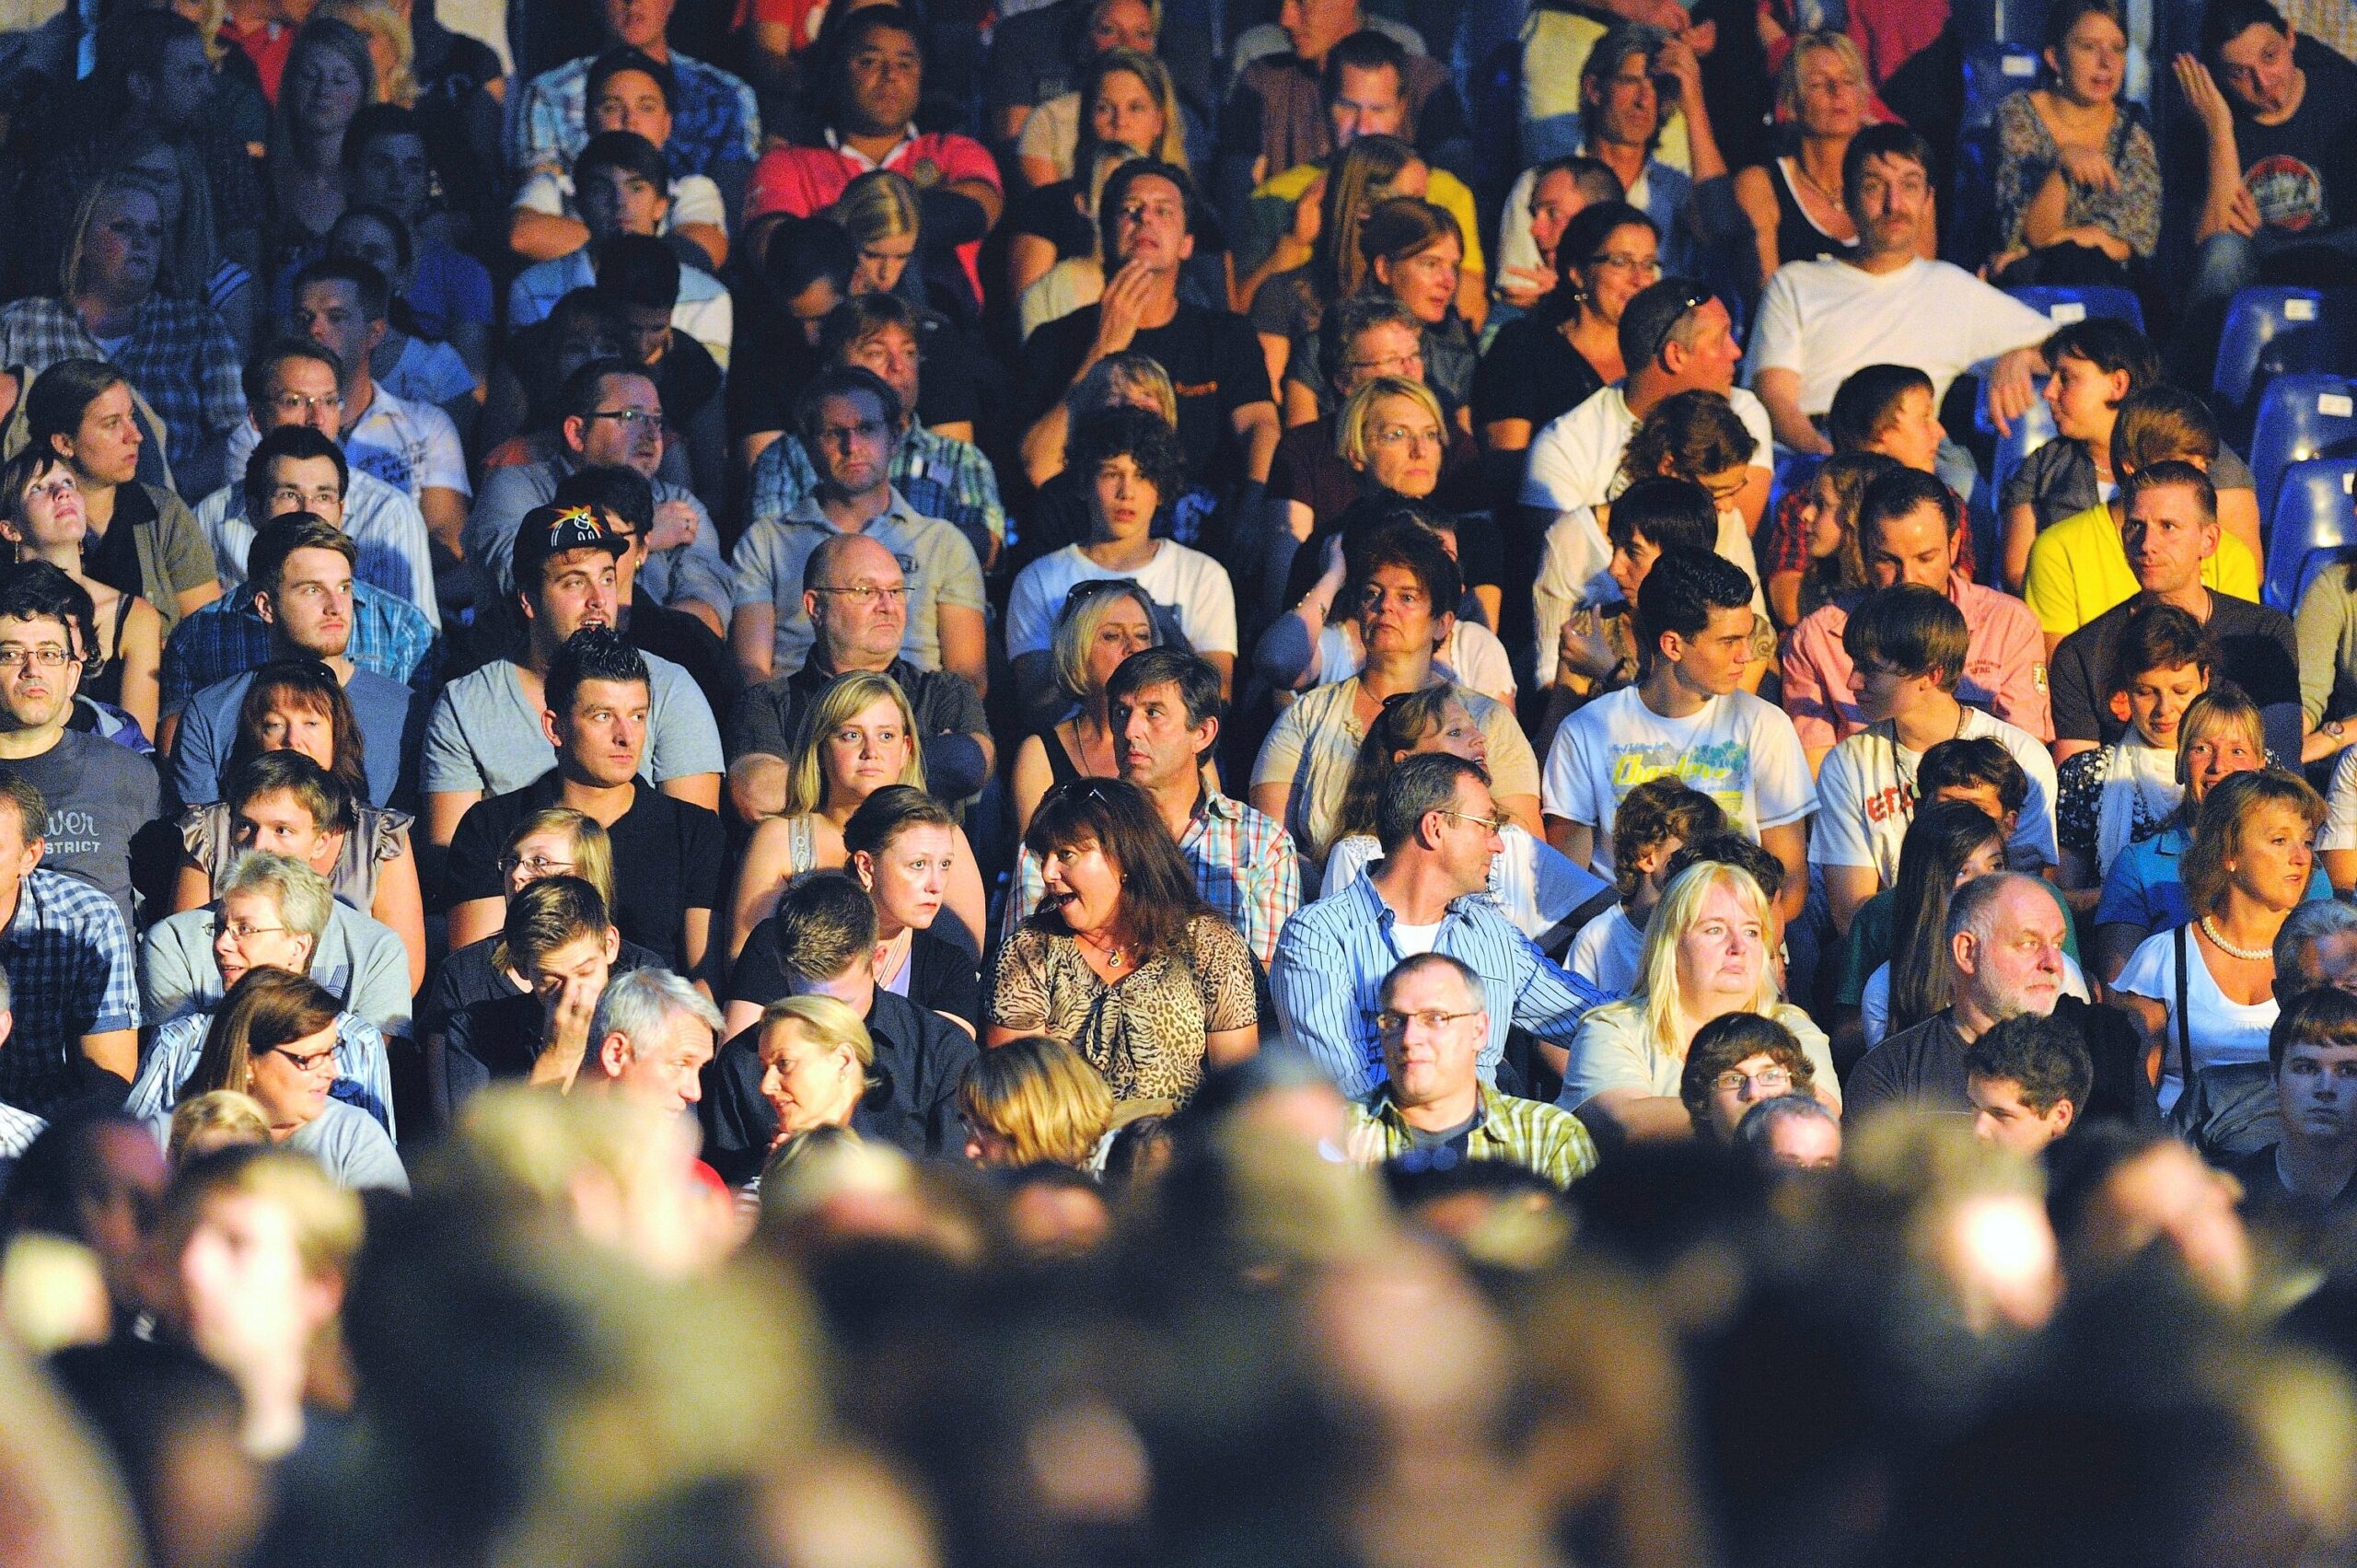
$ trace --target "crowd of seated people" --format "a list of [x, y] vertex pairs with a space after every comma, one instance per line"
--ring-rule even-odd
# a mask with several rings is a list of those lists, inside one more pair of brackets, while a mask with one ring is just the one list
[[[2261, 285], [2284, 309], [2327, 429], [2355, 430], [2357, 7], [2351, 0], [2053, 0], [2025, 36], [2010, 7], [1897, 0], [103, 0], [1, 22], [0, 732], [0, 1484], [38, 1562], [853, 1561], [933, 1562], [2330, 1562], [2356, 1550], [2357, 1023], [2357, 577], [2348, 510], [2314, 519], [2270, 494], [2288, 454], [2219, 352]], [[2052, 1361], [2090, 1377], [2075, 1402], [2019, 1371]]]

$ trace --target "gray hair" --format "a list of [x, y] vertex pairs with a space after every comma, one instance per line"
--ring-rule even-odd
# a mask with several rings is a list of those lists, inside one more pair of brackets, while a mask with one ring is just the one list
[[2273, 959], [2279, 979], [2300, 969], [2298, 961], [2305, 947], [2345, 932], [2357, 931], [2357, 907], [2335, 899], [2305, 901], [2298, 905], [2287, 915], [2273, 944]]
[[1477, 1006], [1486, 1011], [1486, 996], [1478, 972], [1456, 956], [1434, 950], [1410, 956], [1394, 967], [1380, 984], [1378, 1001], [1387, 1007], [1397, 986], [1418, 972], [1429, 969], [1446, 969], [1456, 974]]
[[1477, 764], [1446, 752], [1416, 753], [1399, 761], [1378, 796], [1376, 814], [1376, 835], [1384, 854], [1389, 856], [1414, 837], [1428, 813], [1453, 808], [1461, 783], [1468, 778], [1486, 783], [1489, 775]]
[[670, 1016], [683, 1013], [719, 1035], [724, 1027], [722, 1016], [714, 1005], [679, 975], [660, 968], [645, 968], [615, 976], [604, 989], [594, 1013], [589, 1034], [592, 1051], [611, 1034], [619, 1033], [637, 1046], [658, 1036]]
[[251, 850], [239, 855], [214, 886], [217, 902], [238, 893], [266, 893], [276, 901], [282, 921], [289, 932], [312, 937], [314, 953], [331, 918], [334, 900], [327, 881], [306, 864], [287, 856]]
[[1949, 908], [1945, 935], [1951, 944], [1956, 935], [1968, 931], [1980, 944], [1987, 945], [1993, 935], [1996, 905], [2006, 892], [2019, 886], [2039, 886], [2038, 879], [2016, 873], [2004, 872], [1976, 878], [1955, 890]]
[[1766, 1099], [1753, 1106], [1736, 1125], [1732, 1146], [1760, 1170], [1772, 1168], [1774, 1132], [1777, 1124], [1788, 1120], [1820, 1120], [1840, 1128], [1840, 1117], [1811, 1094], [1794, 1092]]

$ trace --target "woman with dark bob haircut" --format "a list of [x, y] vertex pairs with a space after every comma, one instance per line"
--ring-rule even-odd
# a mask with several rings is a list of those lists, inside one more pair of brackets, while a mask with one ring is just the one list
[[1144, 794], [1125, 781], [1088, 779], [1060, 786], [1046, 797], [1024, 839], [1044, 870], [1045, 891], [1039, 906], [1004, 943], [993, 973], [983, 1040], [991, 1048], [1036, 1034], [1068, 1042], [1105, 1078], [1115, 1098], [1187, 1099], [1200, 1084], [1206, 1063], [1224, 1066], [1253, 1055], [1259, 1045], [1254, 962], [1243, 938], [1203, 903], [1190, 870]]

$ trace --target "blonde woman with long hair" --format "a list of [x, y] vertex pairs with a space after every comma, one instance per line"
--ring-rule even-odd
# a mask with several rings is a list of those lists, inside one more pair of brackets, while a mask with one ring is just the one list
[[[890, 784], [925, 788], [921, 738], [908, 698], [889, 677], [870, 671], [838, 675], [812, 702], [789, 767], [783, 811], [759, 824], [747, 846], [732, 906], [727, 951], [733, 960], [756, 925], [772, 912], [786, 884], [807, 871], [842, 867], [847, 862], [842, 829], [867, 796]], [[975, 857], [961, 830], [956, 830], [955, 861], [942, 912], [957, 918], [979, 945], [986, 901]]]
[[1704, 861], [1690, 866], [1674, 880], [1648, 923], [1636, 992], [1585, 1015], [1573, 1040], [1559, 1105], [1576, 1113], [1602, 1144], [1680, 1141], [1693, 1137], [1692, 1122], [1679, 1094], [1687, 1049], [1702, 1025], [1731, 1013], [1757, 1013], [1791, 1029], [1817, 1071], [1817, 1094], [1831, 1109], [1840, 1109], [1840, 1090], [1827, 1035], [1802, 1010], [1782, 1000], [1771, 958], [1782, 930], [1756, 879], [1739, 866]]

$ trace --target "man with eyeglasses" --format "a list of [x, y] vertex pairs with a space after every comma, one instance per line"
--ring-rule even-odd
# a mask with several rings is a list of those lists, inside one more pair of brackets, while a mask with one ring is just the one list
[[[273, 658], [316, 660], [336, 674], [364, 738], [369, 803], [381, 807], [407, 798], [415, 783], [415, 761], [424, 716], [424, 699], [403, 684], [361, 667], [347, 656], [354, 620], [354, 551], [352, 541], [327, 518], [299, 511], [273, 518], [257, 536], [250, 554], [255, 609], [271, 631]], [[185, 806], [202, 805], [220, 799], [224, 774], [238, 739], [240, 710], [256, 676], [250, 669], [203, 689], [163, 724], [162, 748], [170, 754], [176, 797]]]
[[[410, 494], [349, 461], [339, 441], [343, 421], [341, 366], [333, 353], [306, 339], [285, 339], [263, 350], [245, 368], [243, 381], [250, 429], [234, 444], [248, 447], [242, 476], [196, 502], [193, 512], [213, 547], [223, 582], [231, 598], [247, 577], [247, 560], [255, 531], [270, 517], [289, 510], [311, 511], [341, 526], [358, 548], [357, 580], [368, 589], [405, 601], [438, 631], [440, 619], [429, 537], [424, 517]], [[259, 485], [254, 470], [291, 456], [308, 468], [300, 476], [265, 476]], [[271, 443], [274, 434], [296, 429], [312, 432], [324, 442]], [[331, 462], [336, 472], [334, 485], [310, 463]]]
[[1398, 1163], [1410, 1168], [1442, 1169], [1474, 1161], [1503, 1161], [1525, 1167], [1564, 1188], [1595, 1167], [1599, 1156], [1592, 1136], [1575, 1116], [1553, 1105], [1504, 1093], [1480, 1080], [1476, 1063], [1491, 1025], [1480, 976], [1459, 958], [1435, 952], [1407, 957], [1384, 979], [1376, 1022], [1385, 1066], [1385, 1079], [1351, 1106], [1345, 1152], [1364, 1163]]
[[1039, 328], [1025, 343], [1016, 379], [1025, 403], [1026, 451], [1054, 455], [1042, 478], [1058, 470], [1068, 429], [1067, 395], [1098, 361], [1115, 354], [1132, 352], [1152, 357], [1169, 374], [1178, 407], [1177, 426], [1192, 480], [1220, 493], [1239, 481], [1264, 484], [1282, 429], [1265, 355], [1248, 320], [1228, 312], [1206, 308], [1179, 296], [1180, 269], [1196, 251], [1194, 185], [1185, 170], [1143, 157], [1122, 165], [1105, 184], [1098, 218], [1108, 273], [1103, 298]]
[[127, 929], [134, 922], [134, 840], [160, 815], [160, 784], [155, 761], [110, 739], [68, 727], [87, 666], [78, 622], [87, 614], [88, 598], [58, 567], [33, 561], [16, 566], [0, 584], [0, 777], [19, 778], [47, 801], [46, 819], [35, 825], [50, 871], [76, 876], [111, 898]]
[[664, 407], [656, 383], [644, 369], [621, 358], [603, 357], [583, 364], [567, 377], [559, 394], [558, 447], [546, 460], [497, 467], [487, 473], [462, 535], [467, 560], [504, 597], [515, 591], [510, 568], [517, 528], [527, 512], [552, 502], [563, 479], [586, 467], [616, 465], [644, 475], [655, 487], [655, 527], [637, 542], [641, 560], [634, 593], [697, 618], [718, 637], [726, 637], [731, 582], [714, 522], [702, 501], [689, 489], [659, 476], [666, 450]]
[[1270, 971], [1270, 988], [1288, 1040], [1315, 1057], [1349, 1098], [1364, 1098], [1391, 1073], [1378, 1016], [1400, 1006], [1385, 999], [1385, 983], [1402, 958], [1434, 952], [1456, 958], [1478, 976], [1482, 1023], [1475, 1032], [1473, 1073], [1486, 1086], [1526, 1086], [1505, 1059], [1506, 1030], [1515, 1026], [1566, 1050], [1581, 1017], [1605, 996], [1550, 961], [1487, 898], [1491, 861], [1503, 850], [1498, 808], [1483, 769], [1461, 757], [1441, 752], [1414, 754], [1399, 763], [1379, 795], [1375, 826], [1383, 858], [1342, 890], [1302, 907], [1284, 925]]
[[2028, 1015], [2061, 1017], [2082, 1038], [2093, 1064], [2093, 1087], [2079, 1109], [2083, 1115], [2148, 1121], [2156, 1115], [2134, 1028], [2115, 1009], [2096, 1007], [2066, 994], [2065, 915], [2048, 889], [2033, 877], [2000, 872], [1968, 881], [1955, 891], [1945, 931], [1954, 978], [1951, 1005], [1919, 1024], [1887, 1037], [1857, 1061], [1844, 1086], [1845, 1116], [1855, 1123], [1888, 1109], [1954, 1112], [1971, 1112], [1967, 1052], [1977, 1040], [2004, 1020]]
[[[1849, 376], [1868, 364], [1898, 364], [1920, 369], [1932, 377], [1935, 411], [1957, 376], [1976, 371], [1984, 377], [1989, 412], [2005, 433], [2037, 398], [2031, 377], [2045, 369], [2040, 347], [2053, 327], [2044, 315], [1948, 262], [1924, 260], [1920, 249], [1923, 228], [1933, 222], [1930, 148], [1904, 124], [1878, 124], [1857, 133], [1844, 157], [1844, 202], [1861, 239], [1854, 252], [1786, 263], [1768, 282], [1755, 318], [1744, 377], [1771, 412], [1777, 441], [1795, 452], [1826, 455], [1833, 446], [1816, 423], [1829, 412], [1835, 392]], [[1963, 495], [1970, 493], [1974, 471], [1968, 453], [1944, 442], [1941, 473]]]
[[[1553, 571], [1587, 585], [1585, 604], [1610, 603], [1620, 598], [1608, 572], [1613, 549], [1594, 515], [1629, 482], [1620, 467], [1631, 440], [1644, 419], [1667, 399], [1684, 391], [1708, 391], [1725, 397], [1754, 442], [1740, 488], [1714, 497], [1720, 521], [1718, 553], [1740, 565], [1758, 586], [1759, 579], [1750, 540], [1766, 504], [1773, 472], [1772, 433], [1768, 411], [1754, 395], [1734, 385], [1740, 352], [1726, 307], [1703, 284], [1667, 276], [1639, 292], [1625, 308], [1618, 331], [1627, 375], [1545, 426], [1532, 441], [1520, 497], [1530, 530], [1546, 534], [1545, 553]], [[1765, 621], [1767, 603], [1761, 596], [1757, 607]]]
[[1756, 1105], [1793, 1093], [1811, 1095], [1815, 1068], [1796, 1038], [1774, 1019], [1750, 1014], [1730, 1014], [1705, 1025], [1692, 1040], [1679, 1082], [1679, 1095], [1699, 1142], [1724, 1148], [1734, 1145], [1737, 1126]]
[[804, 562], [802, 604], [813, 638], [800, 668], [747, 688], [737, 703], [727, 731], [729, 798], [742, 819], [750, 823], [782, 812], [794, 745], [808, 706], [837, 675], [863, 670], [888, 675], [908, 697], [919, 733], [929, 791], [941, 800], [962, 800], [979, 792], [994, 766], [994, 746], [981, 700], [969, 682], [953, 672], [921, 668], [901, 655], [908, 610], [908, 586], [897, 558], [882, 541], [863, 533], [832, 535], [819, 541]]
[[[375, 382], [370, 357], [388, 330], [392, 290], [383, 274], [364, 261], [329, 259], [307, 265], [294, 279], [291, 325], [329, 354], [339, 367], [339, 437], [352, 467], [370, 472], [413, 501], [434, 542], [457, 556], [471, 489], [460, 438], [448, 415], [434, 404], [400, 397]], [[256, 432], [242, 424], [231, 437], [229, 479], [240, 478]]]
[[805, 603], [805, 567], [808, 555], [826, 539], [861, 532], [877, 540], [898, 560], [906, 591], [902, 656], [916, 666], [956, 672], [980, 692], [988, 690], [985, 604], [981, 565], [972, 546], [952, 523], [918, 513], [890, 479], [892, 459], [906, 434], [908, 412], [889, 384], [864, 366], [836, 366], [812, 379], [797, 406], [795, 424], [818, 472], [819, 484], [800, 505], [778, 517], [756, 520], [737, 542], [730, 641], [748, 681], [761, 682], [805, 662], [814, 633]]

